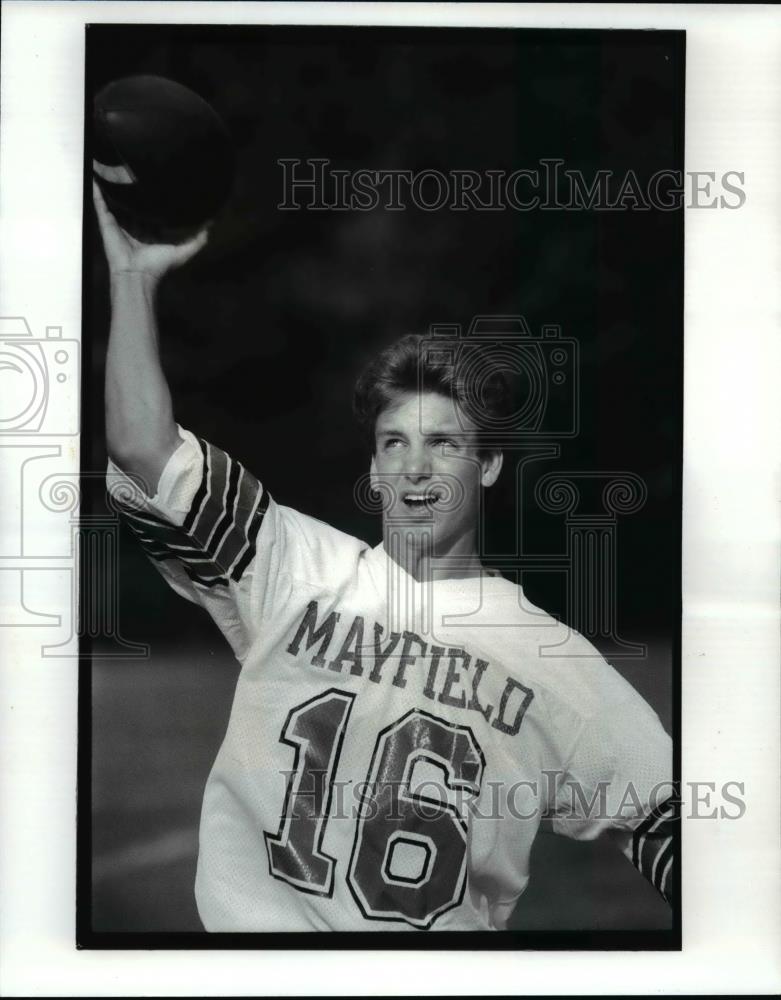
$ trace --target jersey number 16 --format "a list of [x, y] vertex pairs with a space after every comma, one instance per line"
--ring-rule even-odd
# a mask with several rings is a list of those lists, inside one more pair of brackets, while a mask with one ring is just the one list
[[[408, 790], [414, 764], [423, 759], [442, 770], [447, 789], [479, 795], [484, 767], [483, 753], [469, 727], [455, 725], [420, 710], [411, 710], [379, 733], [363, 788], [346, 883], [366, 919], [404, 921], [418, 928], [429, 928], [441, 914], [460, 904], [466, 883], [467, 826], [454, 805], [421, 800]], [[288, 779], [281, 822], [277, 833], [264, 833], [272, 875], [301, 891], [328, 897], [332, 896], [336, 860], [321, 850], [330, 811], [334, 779], [355, 695], [334, 688], [292, 709], [282, 730], [281, 741], [295, 749], [294, 768]], [[423, 859], [414, 877], [394, 872], [394, 853], [405, 848], [415, 850]]]

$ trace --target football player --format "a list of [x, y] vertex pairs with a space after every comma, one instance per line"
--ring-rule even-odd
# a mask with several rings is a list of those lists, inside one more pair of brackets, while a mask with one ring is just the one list
[[[373, 449], [367, 488], [383, 515], [383, 542], [374, 547], [277, 502], [255, 476], [225, 452], [178, 425], [160, 361], [154, 299], [159, 279], [203, 247], [204, 233], [180, 246], [143, 245], [121, 230], [95, 189], [95, 204], [111, 276], [112, 317], [106, 368], [108, 483], [140, 543], [175, 592], [207, 609], [229, 642], [241, 668], [226, 735], [205, 787], [195, 894], [203, 924], [209, 931], [416, 930], [503, 929], [528, 882], [530, 850], [544, 816], [558, 833], [581, 840], [606, 835], [668, 899], [673, 885], [672, 743], [653, 710], [589, 643], [527, 601], [520, 588], [481, 563], [478, 532], [482, 494], [500, 475], [503, 453], [486, 442], [457, 370], [422, 354], [420, 338], [406, 337], [386, 349], [363, 373], [356, 388], [355, 410]], [[506, 387], [498, 376], [483, 387], [482, 405], [497, 415], [506, 404]], [[567, 658], [544, 654], [567, 638]]]

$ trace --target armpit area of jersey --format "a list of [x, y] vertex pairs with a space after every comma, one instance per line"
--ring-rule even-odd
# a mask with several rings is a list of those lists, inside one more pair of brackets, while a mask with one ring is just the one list
[[183, 443], [170, 458], [160, 478], [156, 495], [148, 497], [137, 480], [123, 473], [110, 460], [107, 479], [110, 493], [147, 555], [157, 563], [175, 560], [193, 583], [209, 588], [239, 581], [254, 555], [256, 537], [268, 505], [268, 497], [258, 482], [243, 466], [220, 449], [179, 428]]
[[125, 473], [109, 458], [107, 468], [107, 488], [114, 505], [124, 514], [135, 511], [146, 511], [176, 525], [181, 525], [189, 512], [192, 502], [203, 476], [203, 453], [197, 437], [189, 431], [177, 425], [181, 443], [168, 460], [161, 474], [155, 495], [151, 495], [148, 484], [138, 475]]

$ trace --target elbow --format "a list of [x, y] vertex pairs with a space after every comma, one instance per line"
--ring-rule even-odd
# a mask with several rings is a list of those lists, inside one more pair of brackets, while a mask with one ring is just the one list
[[172, 435], [161, 438], [148, 438], [142, 441], [117, 438], [109, 436], [107, 440], [107, 453], [112, 462], [124, 473], [140, 480], [140, 485], [148, 497], [155, 496], [160, 477], [169, 459], [181, 442], [175, 425]]

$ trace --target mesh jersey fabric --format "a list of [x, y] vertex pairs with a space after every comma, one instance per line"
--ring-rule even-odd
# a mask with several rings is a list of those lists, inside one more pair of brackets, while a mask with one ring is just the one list
[[543, 817], [551, 817], [556, 833], [589, 840], [608, 830], [622, 851], [664, 891], [669, 877], [671, 742], [655, 712], [587, 640], [527, 601], [522, 588], [496, 575], [418, 583], [385, 552], [274, 501], [250, 472], [226, 453], [180, 428], [181, 444], [169, 460], [152, 497], [110, 460], [107, 483], [142, 546], [174, 591], [207, 609], [242, 664], [227, 731], [207, 782], [201, 815], [196, 897], [203, 926], [212, 931], [413, 930], [502, 929], [529, 881], [529, 853]]

